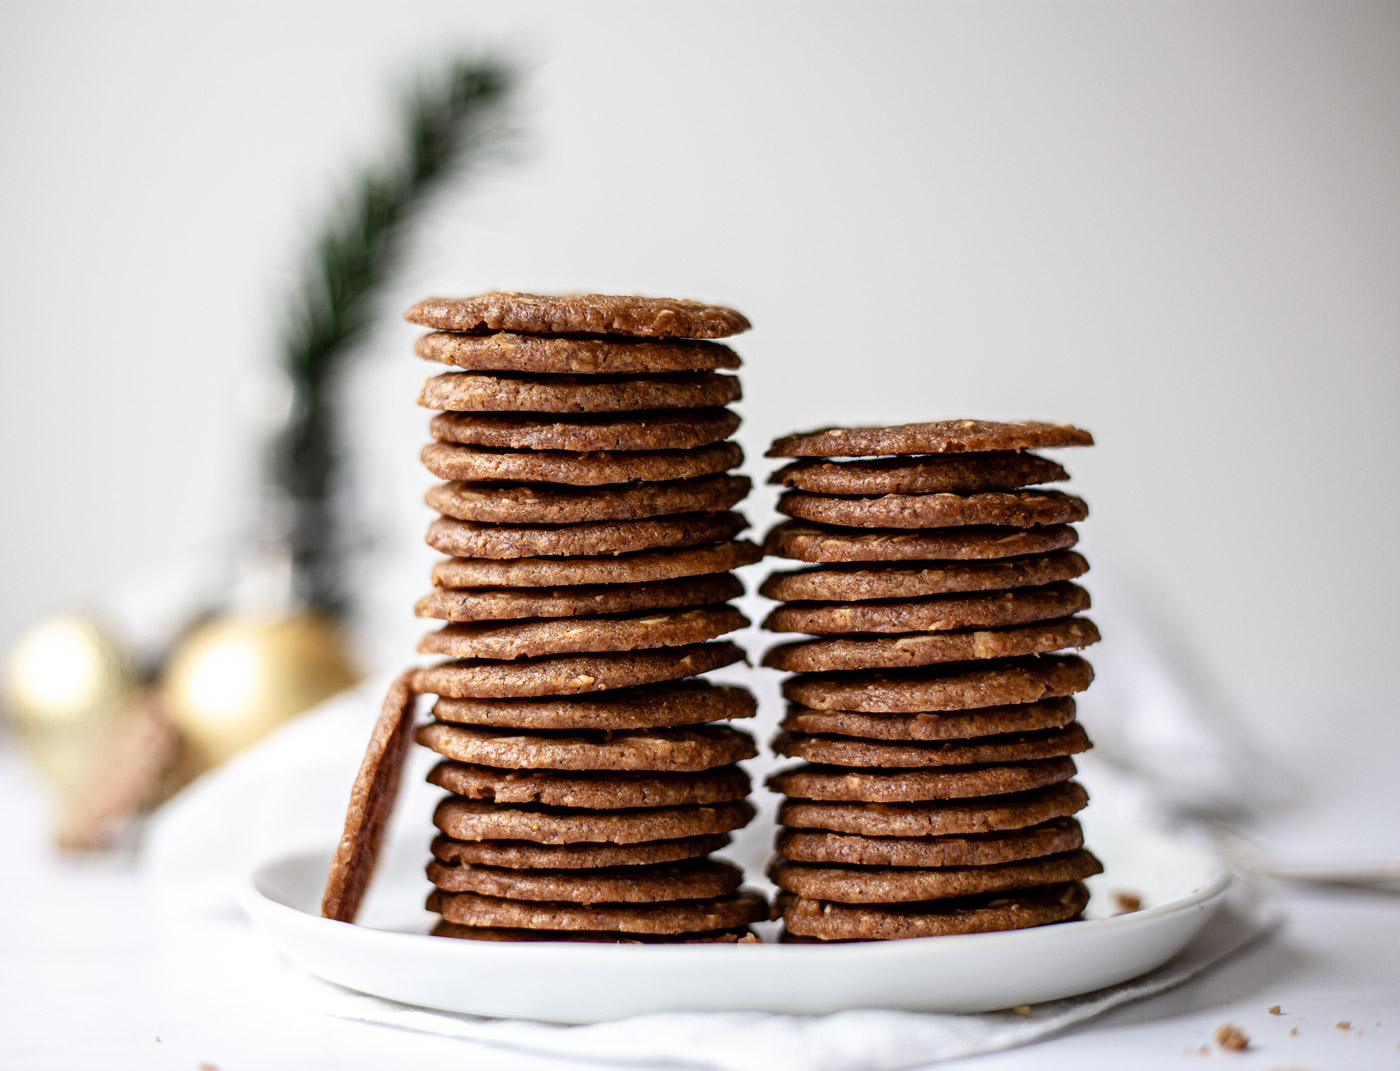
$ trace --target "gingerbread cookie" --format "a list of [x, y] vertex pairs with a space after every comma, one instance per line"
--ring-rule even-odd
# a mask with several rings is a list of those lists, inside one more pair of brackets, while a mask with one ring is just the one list
[[527, 558], [492, 560], [452, 558], [437, 563], [431, 573], [434, 586], [454, 589], [490, 587], [548, 587], [651, 582], [725, 572], [756, 562], [762, 555], [757, 546], [747, 539], [599, 557]]
[[583, 872], [575, 870], [518, 870], [468, 865], [446, 865], [435, 860], [426, 866], [427, 878], [440, 890], [447, 893], [465, 892], [517, 901], [562, 901], [572, 903], [649, 903], [717, 898], [735, 893], [742, 881], [742, 872], [732, 864], [711, 860]]
[[1031, 702], [1074, 694], [1087, 688], [1094, 676], [1090, 665], [1078, 656], [1044, 656], [1036, 659], [997, 661], [967, 667], [962, 665], [831, 675], [796, 675], [783, 683], [783, 696], [793, 702], [819, 710], [845, 710], [869, 713], [901, 713], [965, 709]]
[[708, 931], [661, 935], [612, 932], [535, 930], [461, 925], [440, 920], [430, 932], [434, 936], [458, 939], [509, 942], [564, 942], [631, 944], [680, 943], [763, 944], [748, 927], [719, 931]]
[[1005, 422], [973, 420], [948, 420], [881, 427], [825, 428], [783, 437], [775, 441], [765, 457], [860, 457], [886, 455], [967, 453], [1094, 445], [1092, 435], [1071, 425], [1033, 421]]
[[744, 651], [728, 641], [646, 651], [559, 655], [512, 662], [462, 660], [419, 669], [412, 678], [416, 690], [449, 697], [466, 698], [505, 698], [558, 695], [621, 689], [697, 675], [744, 660]]
[[1099, 641], [1099, 631], [1088, 618], [1074, 617], [996, 629], [878, 636], [839, 637], [780, 644], [767, 651], [762, 665], [791, 672], [843, 671], [925, 666], [948, 662], [984, 660], [1043, 654], [1071, 649], [1081, 649]]
[[1087, 518], [1087, 507], [1083, 500], [1060, 491], [979, 492], [960, 494], [887, 495], [876, 497], [844, 497], [789, 490], [777, 501], [777, 512], [802, 520], [841, 527], [915, 529], [986, 525], [1024, 528], [1071, 523]]
[[887, 904], [937, 900], [1035, 888], [1043, 885], [1080, 880], [1102, 872], [1102, 865], [1092, 853], [1081, 849], [1053, 856], [977, 866], [930, 868], [830, 865], [777, 861], [768, 869], [768, 876], [780, 889], [803, 898], [844, 903]]
[[1077, 541], [1077, 534], [1073, 528], [1059, 524], [1027, 529], [981, 526], [925, 531], [898, 530], [863, 531], [788, 521], [776, 525], [767, 535], [764, 546], [766, 554], [814, 563], [931, 560], [964, 560], [995, 559], [1048, 552], [1073, 547]]
[[447, 921], [465, 925], [552, 930], [617, 931], [662, 934], [729, 929], [769, 918], [769, 906], [764, 898], [748, 891], [711, 899], [625, 904], [583, 904], [561, 901], [520, 901], [467, 893], [434, 893], [429, 897], [428, 910], [438, 910]]
[[975, 738], [967, 740], [901, 741], [875, 741], [852, 737], [822, 736], [780, 731], [770, 744], [774, 753], [818, 764], [852, 767], [888, 767], [911, 769], [934, 766], [1006, 763], [1075, 755], [1092, 747], [1080, 724], [1072, 723], [1062, 728]]
[[601, 845], [632, 845], [655, 841], [673, 841], [728, 833], [747, 824], [756, 813], [747, 800], [717, 804], [638, 809], [615, 812], [508, 805], [450, 797], [438, 803], [432, 822], [447, 836], [458, 841], [526, 841], [551, 845], [584, 845], [596, 857]]
[[466, 298], [433, 297], [417, 303], [403, 315], [408, 322], [442, 331], [467, 332], [502, 331], [541, 335], [587, 334], [653, 338], [717, 339], [741, 333], [751, 326], [745, 317], [733, 309], [684, 299], [593, 294], [547, 295], [500, 291]]
[[[609, 485], [598, 488], [571, 488], [537, 485], [508, 485], [450, 482], [431, 487], [424, 497], [427, 505], [445, 516], [465, 521], [507, 525], [566, 525], [584, 522], [633, 520], [699, 511], [721, 511], [730, 509], [747, 495], [751, 484], [747, 477], [720, 474], [670, 482]], [[520, 556], [542, 553], [532, 548]]]
[[752, 736], [724, 725], [620, 732], [584, 732], [544, 735], [435, 723], [419, 727], [415, 739], [449, 760], [508, 769], [684, 771], [706, 770], [754, 757], [757, 753]]
[[403, 763], [411, 736], [415, 705], [408, 674], [403, 674], [389, 689], [352, 788], [343, 832], [333, 858], [322, 900], [322, 916], [352, 923], [376, 866], [379, 852], [401, 779]]
[[824, 565], [809, 569], [771, 573], [759, 589], [760, 594], [778, 601], [815, 601], [838, 602], [914, 598], [945, 594], [1006, 590], [1072, 580], [1088, 571], [1088, 562], [1077, 552], [1063, 551], [1042, 555], [982, 561], [862, 564], [858, 563]]
[[658, 482], [693, 478], [724, 472], [743, 464], [743, 450], [734, 442], [723, 442], [693, 449], [645, 452], [602, 452], [579, 454], [541, 450], [509, 451], [437, 442], [424, 446], [420, 456], [427, 470], [442, 479], [456, 481], [528, 481], [580, 486], [595, 486], [642, 481]]
[[639, 866], [701, 858], [725, 847], [731, 840], [725, 832], [670, 840], [661, 840], [627, 844], [586, 842], [555, 844], [545, 844], [522, 840], [455, 840], [441, 833], [432, 842], [432, 856], [446, 863], [495, 866], [513, 869], [585, 869], [626, 866]]
[[[793, 798], [837, 804], [877, 804], [869, 814], [883, 813], [883, 805], [938, 800], [1004, 796], [1036, 790], [1069, 781], [1077, 771], [1072, 758], [1062, 757], [1031, 761], [1020, 761], [987, 768], [959, 766], [913, 769], [846, 769], [804, 764], [780, 770], [769, 776], [766, 783], [771, 790]], [[1055, 811], [1033, 820], [1038, 821], [1074, 811]], [[784, 817], [781, 821], [790, 825], [807, 824]], [[881, 835], [869, 829], [846, 830]], [[992, 801], [1000, 808], [1002, 801]]]
[[817, 830], [780, 829], [774, 848], [778, 857], [796, 862], [868, 866], [914, 867], [958, 867], [981, 866], [1042, 857], [1081, 849], [1084, 837], [1078, 821], [1072, 818], [1057, 818], [1036, 826], [978, 834], [912, 837], [851, 835]]
[[1062, 698], [1033, 703], [1017, 704], [963, 711], [898, 714], [871, 714], [842, 711], [821, 711], [793, 705], [780, 724], [782, 728], [797, 733], [848, 736], [879, 740], [963, 740], [983, 736], [1035, 731], [1066, 726], [1074, 720], [1076, 708], [1073, 699]]
[[741, 424], [741, 417], [725, 407], [611, 413], [556, 415], [521, 413], [438, 413], [429, 421], [432, 437], [443, 442], [518, 450], [593, 451], [650, 451], [700, 448], [729, 438]]
[[500, 372], [450, 372], [427, 378], [417, 401], [425, 408], [458, 412], [486, 412], [579, 413], [722, 407], [742, 397], [737, 378], [712, 372], [662, 374], [651, 376], [574, 376]]
[[777, 632], [800, 632], [818, 634], [930, 632], [947, 630], [996, 628], [1071, 616], [1089, 608], [1090, 599], [1086, 590], [1070, 581], [1002, 592], [942, 595], [900, 600], [875, 600], [852, 603], [788, 603], [773, 610], [764, 621], [764, 628]]
[[434, 767], [426, 780], [464, 798], [516, 804], [529, 803], [590, 810], [621, 809], [720, 803], [744, 798], [750, 789], [749, 777], [738, 766], [723, 766], [697, 773], [634, 771], [577, 771], [504, 769], [445, 761]]
[[435, 589], [414, 606], [417, 616], [457, 622], [507, 621], [537, 618], [570, 618], [616, 613], [627, 613], [715, 605], [744, 594], [741, 582], [727, 572], [664, 581], [537, 588], [503, 588]]
[[749, 526], [747, 521], [740, 513], [723, 511], [691, 513], [629, 521], [607, 521], [543, 526], [480, 524], [443, 517], [430, 523], [426, 543], [440, 552], [464, 558], [516, 560], [547, 556], [610, 556], [662, 548], [684, 548], [730, 539]]
[[464, 369], [564, 374], [661, 373], [739, 368], [741, 361], [729, 346], [708, 341], [611, 338], [563, 338], [505, 332], [485, 334], [433, 332], [420, 337], [413, 348], [417, 357]]
[[796, 461], [775, 471], [768, 482], [809, 492], [844, 495], [904, 494], [1006, 490], [1068, 479], [1066, 471], [1054, 462], [1030, 453], [1000, 452], [965, 455], [932, 455], [920, 457], [890, 457], [841, 462], [813, 459]]
[[513, 699], [440, 698], [433, 708], [433, 717], [443, 722], [532, 730], [584, 729], [609, 731], [683, 726], [753, 717], [757, 710], [753, 694], [741, 687], [690, 679], [592, 694]]
[[780, 894], [778, 905], [788, 930], [798, 936], [834, 940], [878, 940], [989, 932], [1026, 928], [1074, 919], [1088, 902], [1088, 891], [1080, 882], [1006, 894], [990, 894], [970, 899], [907, 904], [873, 905], [842, 904], [796, 897], [791, 894]]
[[696, 609], [643, 611], [611, 615], [521, 621], [509, 624], [479, 623], [450, 624], [438, 631], [429, 633], [418, 645], [419, 653], [444, 655], [456, 658], [513, 659], [565, 653], [626, 651], [695, 644], [747, 627], [750, 621], [730, 605], [716, 605]]

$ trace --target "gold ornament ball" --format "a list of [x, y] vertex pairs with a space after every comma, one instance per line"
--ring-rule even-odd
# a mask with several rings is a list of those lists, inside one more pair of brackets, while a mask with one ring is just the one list
[[340, 633], [331, 620], [311, 613], [281, 618], [221, 617], [198, 627], [180, 643], [171, 657], [161, 688], [164, 711], [186, 740], [199, 767], [215, 766], [259, 740], [291, 718], [359, 680]]
[[138, 685], [138, 678], [119, 646], [97, 621], [85, 615], [70, 613], [45, 617], [24, 631], [10, 652], [5, 662], [3, 700], [7, 716], [19, 727], [41, 767], [67, 795], [82, 791], [104, 754], [113, 731], [125, 713]]

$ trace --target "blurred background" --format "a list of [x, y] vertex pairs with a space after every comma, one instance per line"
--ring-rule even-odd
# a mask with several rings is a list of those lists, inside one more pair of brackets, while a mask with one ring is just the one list
[[[320, 388], [331, 401], [336, 539], [343, 545], [344, 637], [316, 647], [322, 691], [408, 662], [422, 626], [410, 616], [433, 556], [422, 543], [426, 414], [412, 403], [424, 375], [401, 310], [431, 292], [600, 290], [692, 297], [739, 307], [756, 326], [740, 340], [748, 471], [762, 482], [764, 445], [778, 433], [814, 425], [970, 416], [1067, 420], [1092, 429], [1100, 445], [1064, 458], [1093, 512], [1083, 542], [1101, 580], [1158, 627], [1220, 716], [1283, 771], [1381, 753], [1397, 738], [1393, 687], [1400, 572], [1385, 564], [1400, 529], [1400, 299], [1400, 6], [1393, 3], [474, 3], [8, 3], [0, 9], [0, 314], [6, 327], [0, 471], [6, 522], [0, 529], [0, 652], [58, 611], [102, 623], [125, 658], [163, 665], [199, 616], [276, 602], [269, 544], [269, 451], [289, 410], [285, 321], [328, 218], [364, 178], [404, 156], [403, 92], [462, 56], [516, 71], [499, 107], [474, 128], [472, 150], [410, 214], [395, 267], [357, 308], [368, 328], [342, 346]], [[761, 532], [774, 495], [762, 488], [747, 511]]]

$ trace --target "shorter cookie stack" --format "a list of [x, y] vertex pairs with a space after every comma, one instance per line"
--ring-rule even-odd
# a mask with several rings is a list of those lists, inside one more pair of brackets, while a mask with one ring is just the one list
[[735, 763], [756, 754], [751, 736], [717, 722], [754, 715], [749, 692], [691, 678], [743, 659], [741, 648], [717, 638], [749, 624], [728, 601], [743, 592], [731, 570], [760, 557], [753, 543], [734, 539], [747, 524], [732, 508], [747, 494], [749, 481], [731, 474], [743, 457], [729, 437], [739, 418], [723, 406], [739, 397], [734, 351], [715, 341], [749, 326], [738, 312], [692, 302], [590, 295], [557, 298], [499, 292], [470, 299], [429, 299], [410, 310], [406, 319], [435, 330], [417, 340], [417, 355], [456, 369], [427, 379], [419, 403], [438, 410], [422, 460], [444, 482], [428, 491], [427, 503], [442, 515], [429, 527], [428, 544], [445, 554], [416, 613], [447, 623], [423, 638], [419, 652], [451, 659], [416, 672], [413, 688], [439, 697], [417, 740], [443, 757], [428, 779], [450, 793], [436, 809], [429, 908], [442, 914], [438, 935], [492, 940], [737, 940], [768, 910], [762, 898], [741, 889], [739, 868], [708, 857], [753, 817], [747, 776]]
[[767, 456], [797, 458], [771, 477], [788, 488], [777, 508], [791, 518], [768, 533], [765, 551], [816, 567], [772, 574], [759, 590], [782, 604], [765, 620], [764, 628], [816, 637], [771, 648], [763, 664], [793, 673], [782, 689], [790, 702], [773, 750], [805, 763], [779, 771], [767, 783], [785, 796], [771, 877], [779, 888], [786, 940], [888, 939], [1021, 928], [1075, 918], [1088, 900], [1083, 879], [1101, 871], [1073, 815], [1087, 803], [1071, 756], [1092, 746], [1076, 719], [1074, 698], [1093, 678], [1088, 662], [1061, 652], [1097, 642], [1086, 591], [1072, 581], [1087, 570], [1072, 524], [1088, 513], [1081, 499], [1057, 491], [1023, 489], [1068, 478], [1060, 465], [1024, 450], [1092, 444], [1092, 436], [1074, 427], [1048, 424], [947, 421], [885, 428], [827, 429], [778, 439]]

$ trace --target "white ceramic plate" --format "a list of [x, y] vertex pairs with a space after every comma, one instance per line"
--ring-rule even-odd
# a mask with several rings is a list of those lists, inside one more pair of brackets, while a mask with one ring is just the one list
[[[1119, 828], [1099, 815], [1087, 836], [1107, 872], [1089, 883], [1094, 894], [1084, 921], [1009, 932], [837, 945], [615, 945], [477, 942], [427, 937], [430, 918], [421, 906], [427, 890], [422, 845], [402, 846], [383, 859], [381, 874], [356, 926], [320, 918], [318, 908], [330, 853], [297, 853], [270, 860], [253, 872], [243, 899], [247, 910], [283, 956], [324, 980], [407, 1004], [482, 1015], [585, 1023], [658, 1011], [745, 1010], [814, 1014], [865, 1007], [951, 1012], [987, 1011], [1071, 996], [1128, 980], [1159, 966], [1184, 947], [1219, 905], [1230, 878], [1218, 860], [1190, 843], [1155, 833]], [[1113, 889], [1130, 890], [1143, 898], [1144, 910], [1109, 918]]]

